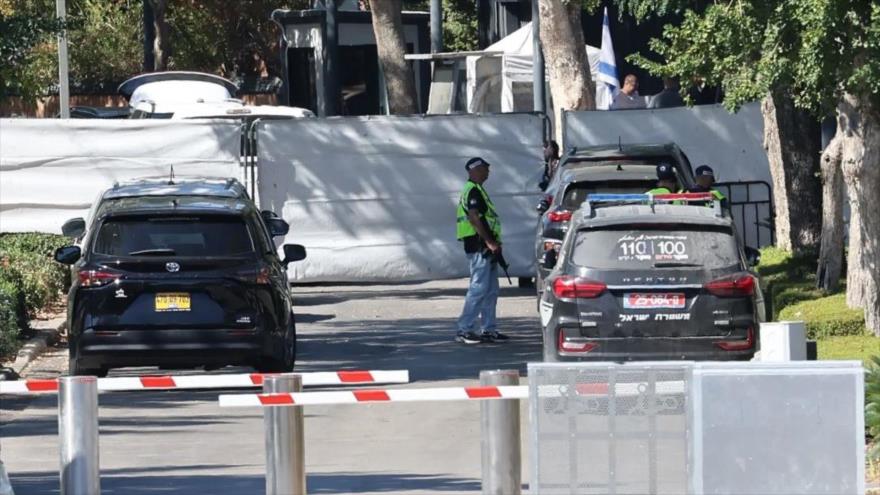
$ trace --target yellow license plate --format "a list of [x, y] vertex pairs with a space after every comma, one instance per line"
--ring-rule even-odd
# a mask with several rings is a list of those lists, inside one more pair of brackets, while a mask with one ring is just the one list
[[160, 293], [155, 295], [155, 312], [191, 311], [191, 303], [190, 294], [186, 293]]

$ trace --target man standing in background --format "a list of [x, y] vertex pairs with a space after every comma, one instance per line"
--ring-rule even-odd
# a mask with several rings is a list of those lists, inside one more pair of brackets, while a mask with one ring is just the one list
[[[495, 207], [483, 186], [489, 175], [490, 164], [481, 158], [475, 157], [467, 161], [465, 168], [468, 172], [469, 179], [462, 190], [457, 208], [457, 237], [462, 243], [469, 262], [470, 281], [463, 309], [457, 324], [456, 341], [467, 344], [475, 344], [485, 341], [491, 342], [507, 340], [507, 336], [498, 332], [496, 328], [496, 306], [499, 290], [497, 258], [501, 251], [501, 223]], [[478, 316], [481, 320], [482, 330], [480, 334], [476, 333], [475, 326]]]

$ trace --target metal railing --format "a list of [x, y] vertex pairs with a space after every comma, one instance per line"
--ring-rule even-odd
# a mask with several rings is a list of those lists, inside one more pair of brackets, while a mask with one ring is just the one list
[[771, 185], [765, 181], [743, 181], [741, 182], [718, 182], [713, 186], [727, 197], [731, 213], [744, 245], [757, 248], [775, 244], [775, 212], [773, 204]]

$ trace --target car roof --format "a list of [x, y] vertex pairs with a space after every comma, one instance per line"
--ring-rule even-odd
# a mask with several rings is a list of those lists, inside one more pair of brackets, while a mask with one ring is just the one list
[[152, 196], [187, 196], [229, 198], [247, 198], [246, 188], [237, 180], [233, 178], [223, 179], [176, 179], [170, 180], [166, 178], [144, 178], [116, 184], [102, 194], [102, 199], [113, 199]]
[[656, 181], [656, 168], [654, 165], [632, 164], [609, 165], [595, 164], [578, 164], [576, 163], [561, 169], [562, 175], [561, 179], [563, 183], [567, 183], [585, 181], [643, 180]]
[[126, 99], [131, 99], [137, 89], [143, 85], [164, 82], [196, 82], [213, 84], [222, 87], [230, 95], [234, 95], [237, 91], [237, 86], [232, 81], [216, 75], [206, 73], [187, 71], [164, 71], [162, 72], [143, 73], [130, 78], [122, 83], [118, 88], [118, 92], [123, 95]]
[[680, 148], [674, 143], [670, 142], [668, 143], [655, 143], [609, 144], [593, 146], [579, 147], [573, 147], [569, 149], [567, 154], [572, 158], [592, 159], [603, 158], [612, 158], [650, 156], [667, 155], [680, 153]]
[[198, 196], [142, 196], [138, 197], [122, 197], [109, 199], [102, 202], [96, 215], [98, 218], [121, 215], [156, 214], [167, 214], [172, 213], [182, 215], [205, 214], [229, 214], [240, 215], [255, 208], [249, 200], [241, 198]]
[[602, 206], [590, 209], [583, 207], [573, 215], [578, 229], [619, 225], [660, 223], [661, 224], [691, 224], [705, 226], [733, 227], [732, 219], [728, 216], [723, 214], [719, 216], [715, 209], [701, 205], [682, 205], [660, 204], [651, 205], [641, 204], [624, 204], [626, 205]]

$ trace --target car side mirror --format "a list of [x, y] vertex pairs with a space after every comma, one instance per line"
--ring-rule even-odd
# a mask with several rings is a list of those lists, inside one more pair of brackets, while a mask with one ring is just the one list
[[744, 249], [744, 251], [748, 265], [751, 267], [757, 266], [760, 262], [761, 254], [759, 250], [752, 247], [746, 246]]
[[81, 248], [78, 246], [65, 246], [57, 249], [54, 254], [54, 259], [58, 262], [67, 265], [72, 265], [81, 258]]
[[545, 200], [542, 199], [538, 204], [536, 207], [536, 210], [539, 215], [543, 215], [549, 208], [549, 203]]
[[552, 250], [545, 251], [542, 264], [545, 269], [552, 270], [556, 265], [558, 257], [556, 250], [550, 249]]
[[85, 231], [86, 224], [84, 219], [79, 217], [67, 220], [61, 227], [62, 233], [65, 237], [76, 238], [80, 237]]
[[270, 219], [264, 220], [269, 230], [270, 234], [274, 237], [285, 236], [289, 232], [290, 228], [289, 224], [284, 220], [280, 218], [272, 218]]
[[306, 250], [304, 246], [297, 244], [285, 244], [283, 247], [284, 254], [284, 258], [282, 262], [285, 266], [292, 262], [301, 261], [307, 257]]

